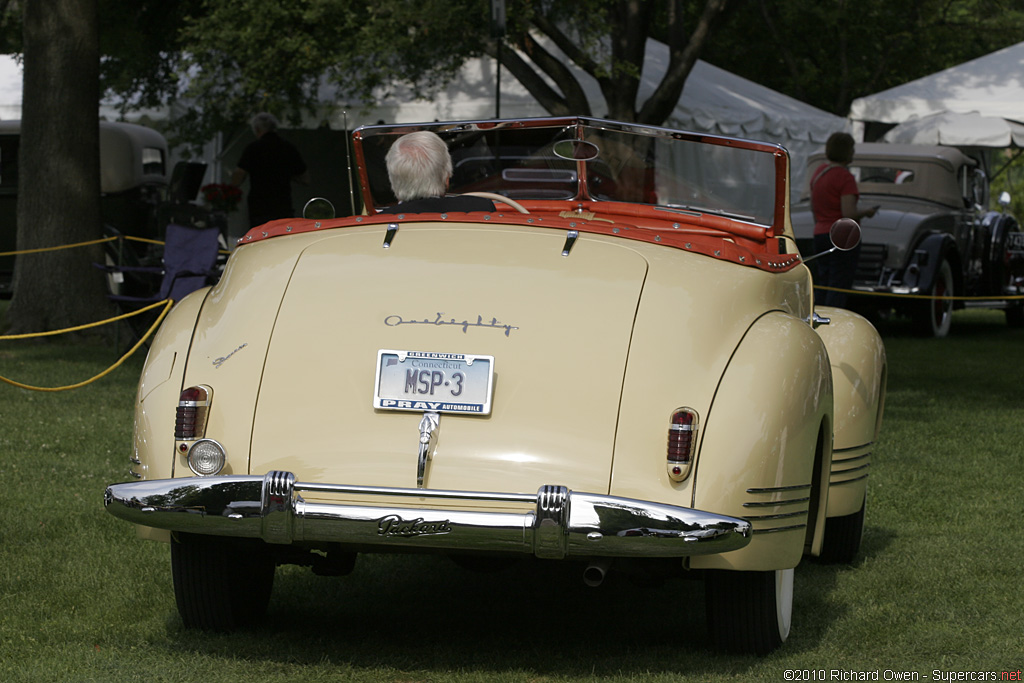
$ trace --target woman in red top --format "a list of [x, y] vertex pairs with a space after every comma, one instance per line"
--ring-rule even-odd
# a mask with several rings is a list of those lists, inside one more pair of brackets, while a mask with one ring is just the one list
[[[859, 194], [855, 178], [847, 168], [853, 159], [855, 143], [853, 137], [846, 133], [833, 133], [826, 143], [826, 162], [819, 166], [811, 176], [810, 182], [812, 210], [815, 218], [814, 237], [815, 254], [831, 249], [829, 230], [835, 221], [845, 217], [859, 221], [865, 217], [875, 216], [878, 206], [863, 210], [857, 207]], [[821, 258], [817, 263], [817, 284], [831, 288], [848, 289], [852, 287], [860, 250], [859, 246], [851, 251], [836, 251]], [[834, 306], [846, 306], [847, 293], [825, 290], [816, 290], [816, 303]]]

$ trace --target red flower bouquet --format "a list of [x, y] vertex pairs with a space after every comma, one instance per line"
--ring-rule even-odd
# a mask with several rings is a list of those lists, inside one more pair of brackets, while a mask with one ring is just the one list
[[203, 193], [206, 203], [210, 205], [214, 211], [230, 212], [235, 210], [242, 197], [242, 193], [240, 188], [230, 184], [212, 183], [206, 185], [201, 188], [201, 192]]

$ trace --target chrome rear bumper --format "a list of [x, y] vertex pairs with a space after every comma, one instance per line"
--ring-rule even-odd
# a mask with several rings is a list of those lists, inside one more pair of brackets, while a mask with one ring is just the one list
[[[361, 546], [396, 546], [437, 550], [526, 553], [549, 559], [571, 557], [676, 557], [721, 553], [742, 548], [751, 541], [751, 524], [744, 520], [681, 507], [603, 495], [575, 492], [561, 486], [542, 486], [536, 495], [390, 488], [301, 483], [289, 472], [273, 471], [264, 476], [222, 476], [130, 482], [108, 486], [103, 502], [109, 513], [135, 524], [176, 531], [262, 539], [268, 543], [333, 542]], [[302, 492], [409, 498], [433, 507], [322, 503], [303, 500]], [[533, 504], [533, 509], [520, 512], [475, 511], [462, 508], [440, 509], [436, 506], [445, 501]]]

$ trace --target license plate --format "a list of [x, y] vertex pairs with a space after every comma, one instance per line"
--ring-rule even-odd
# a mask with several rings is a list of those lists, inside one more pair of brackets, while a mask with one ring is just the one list
[[1007, 250], [1020, 251], [1024, 250], [1024, 233], [1018, 232], [1012, 232], [1008, 235], [1007, 246]]
[[377, 361], [374, 407], [378, 409], [485, 415], [490, 414], [493, 383], [494, 356], [388, 350], [379, 350]]

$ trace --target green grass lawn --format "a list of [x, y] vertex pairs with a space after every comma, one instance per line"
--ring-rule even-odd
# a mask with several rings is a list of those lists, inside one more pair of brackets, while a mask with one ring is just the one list
[[[518, 681], [784, 681], [788, 670], [803, 670], [806, 680], [834, 680], [832, 670], [913, 673], [921, 680], [955, 680], [950, 672], [1015, 672], [1024, 666], [1024, 539], [1020, 527], [1024, 496], [1024, 331], [1007, 329], [999, 313], [958, 313], [950, 339], [922, 341], [897, 324], [883, 327], [891, 367], [886, 417], [873, 461], [864, 552], [855, 566], [827, 566], [805, 561], [797, 570], [793, 632], [780, 651], [764, 659], [717, 655], [706, 648], [701, 583], [684, 581], [641, 587], [612, 574], [599, 590], [583, 587], [578, 569], [537, 562], [486, 575], [468, 573], [441, 557], [363, 556], [349, 578], [322, 578], [300, 568], [280, 568], [268, 620], [256, 629], [222, 636], [184, 631], [174, 605], [167, 546], [136, 540], [130, 527], [104, 512], [101, 499], [105, 484], [127, 479], [134, 389], [142, 359], [134, 359], [98, 383], [70, 392], [40, 394], [0, 384], [0, 681], [247, 681]], [[35, 385], [61, 385], [89, 378], [117, 359], [111, 348], [53, 343], [0, 342], [0, 375]]]

